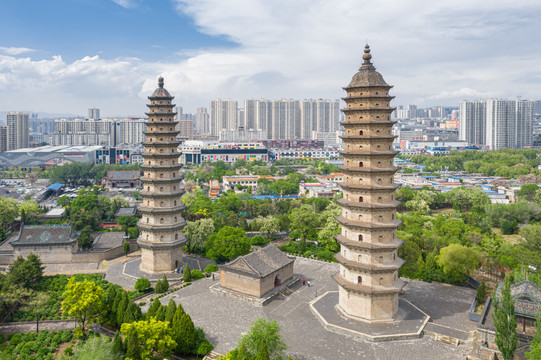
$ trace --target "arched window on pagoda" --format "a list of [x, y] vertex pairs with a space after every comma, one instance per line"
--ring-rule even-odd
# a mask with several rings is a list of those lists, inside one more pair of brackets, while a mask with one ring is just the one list
[[164, 218], [160, 218], [160, 224], [164, 224]]
[[361, 234], [359, 234], [358, 239], [361, 243], [363, 240], [363, 235]]
[[362, 136], [364, 135], [363, 130], [360, 130], [359, 135]]
[[359, 198], [359, 202], [363, 203], [361, 202], [363, 202], [363, 198], [361, 195]]
[[362, 276], [358, 276], [357, 281], [358, 284], [362, 284]]

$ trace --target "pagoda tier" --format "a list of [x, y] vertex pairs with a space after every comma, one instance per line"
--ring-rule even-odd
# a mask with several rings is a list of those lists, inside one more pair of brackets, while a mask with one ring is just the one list
[[393, 87], [386, 83], [371, 63], [370, 49], [367, 44], [363, 57], [364, 63], [346, 88], [347, 96], [343, 99], [347, 106], [342, 110], [345, 115], [345, 121], [341, 123], [345, 128], [343, 152], [344, 164], [341, 168], [344, 174], [344, 179], [341, 185], [344, 197], [338, 201], [342, 208], [342, 215], [336, 219], [342, 226], [342, 233], [335, 237], [341, 246], [341, 251], [335, 257], [340, 265], [340, 272], [333, 277], [339, 286], [339, 307], [344, 314], [355, 319], [371, 322], [393, 321], [398, 311], [398, 295], [404, 284], [398, 277], [398, 271], [404, 261], [398, 257], [397, 250], [402, 241], [396, 237], [397, 228], [402, 222], [395, 218], [396, 208], [400, 203], [394, 199], [394, 193], [397, 186], [394, 182], [394, 175], [397, 169], [392, 162], [397, 153], [392, 147], [392, 142], [396, 137], [391, 132], [394, 122], [389, 119], [394, 108], [390, 107], [390, 102], [394, 97], [389, 95], [389, 90]]
[[182, 266], [182, 248], [186, 241], [185, 237], [181, 232], [186, 223], [181, 214], [185, 207], [180, 198], [184, 192], [180, 184], [181, 178], [179, 174], [180, 167], [178, 146], [180, 142], [175, 139], [179, 132], [174, 129], [176, 125], [173, 98], [163, 86], [163, 78], [159, 77], [158, 87], [149, 98], [151, 102], [148, 106], [150, 110], [146, 115], [150, 117], [147, 122], [146, 140], [143, 144], [146, 150], [142, 155], [144, 162], [140, 165], [143, 172], [141, 179], [143, 188], [139, 193], [142, 198], [142, 202], [138, 209], [143, 216], [138, 224], [140, 235], [137, 241], [142, 253], [142, 259], [141, 270], [151, 272], [167, 272]]

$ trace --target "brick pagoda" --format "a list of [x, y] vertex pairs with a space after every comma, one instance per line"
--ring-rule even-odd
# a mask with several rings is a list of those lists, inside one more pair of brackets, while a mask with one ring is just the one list
[[342, 233], [335, 238], [341, 243], [341, 252], [335, 256], [340, 264], [340, 272], [334, 276], [339, 288], [339, 302], [338, 307], [347, 317], [370, 322], [384, 322], [393, 321], [398, 313], [398, 294], [403, 286], [403, 281], [398, 278], [398, 270], [404, 261], [397, 256], [397, 248], [402, 242], [396, 235], [400, 221], [394, 217], [398, 203], [393, 196], [397, 186], [393, 180], [396, 169], [392, 163], [397, 152], [392, 149], [393, 136], [391, 130], [394, 122], [389, 119], [394, 108], [390, 107], [390, 102], [394, 97], [389, 95], [389, 90], [393, 87], [386, 83], [371, 62], [370, 47], [366, 45], [363, 56], [364, 63], [346, 88], [347, 97], [343, 98], [347, 106], [342, 110], [345, 115], [345, 120], [342, 124], [345, 129], [343, 159], [344, 180], [341, 184], [344, 198], [338, 201], [342, 207], [342, 215], [336, 219], [342, 224]]
[[180, 185], [179, 168], [180, 170], [178, 145], [181, 143], [175, 138], [179, 132], [174, 129], [176, 125], [173, 98], [164, 87], [164, 80], [161, 76], [158, 82], [159, 86], [149, 98], [150, 102], [148, 115], [149, 119], [146, 123], [147, 128], [145, 132], [146, 140], [143, 144], [146, 151], [142, 154], [145, 162], [140, 166], [144, 173], [140, 180], [144, 188], [140, 193], [143, 200], [138, 209], [143, 216], [138, 224], [140, 234], [137, 243], [141, 249], [142, 257], [141, 270], [153, 273], [170, 271], [182, 266], [182, 248], [186, 241], [181, 229], [187, 224], [181, 215], [184, 205], [179, 198], [184, 192]]

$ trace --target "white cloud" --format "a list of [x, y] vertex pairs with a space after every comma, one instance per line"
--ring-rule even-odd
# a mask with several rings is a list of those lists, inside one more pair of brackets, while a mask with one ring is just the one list
[[36, 50], [28, 48], [22, 47], [0, 47], [0, 52], [8, 55], [12, 55], [14, 56], [22, 54], [36, 51]]
[[[124, 114], [143, 115], [147, 97], [156, 86], [156, 77], [164, 75], [167, 89], [176, 97], [176, 102], [190, 112], [216, 98], [307, 98], [311, 97], [338, 98], [345, 94], [341, 88], [347, 84], [360, 64], [365, 40], [371, 45], [374, 63], [389, 84], [394, 85], [395, 104], [415, 103], [420, 106], [455, 105], [464, 97], [510, 97], [539, 98], [541, 78], [541, 48], [536, 46], [535, 34], [541, 33], [541, 24], [538, 20], [541, 4], [519, 1], [493, 0], [490, 7], [468, 0], [456, 0], [451, 4], [428, 0], [384, 0], [375, 2], [312, 0], [230, 0], [175, 0], [176, 9], [188, 15], [202, 33], [229, 38], [238, 45], [231, 48], [177, 50], [178, 61], [148, 62], [136, 59], [101, 59], [95, 55], [67, 64], [59, 56], [51, 59], [35, 60], [5, 55], [0, 57], [0, 109], [14, 110], [28, 107], [28, 93], [32, 96], [33, 107], [40, 110], [84, 113], [88, 106], [102, 107], [102, 114]], [[136, 0], [115, 0], [125, 7], [138, 5]]]
[[120, 6], [127, 9], [132, 9], [137, 7], [138, 5], [137, 1], [135, 0], [111, 0], [111, 1]]

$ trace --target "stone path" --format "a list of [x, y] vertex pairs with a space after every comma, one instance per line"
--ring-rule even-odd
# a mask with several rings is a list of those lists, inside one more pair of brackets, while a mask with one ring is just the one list
[[[36, 321], [33, 322], [22, 322], [0, 323], [0, 333], [5, 334], [24, 332], [36, 332]], [[44, 320], [39, 322], [39, 330], [47, 330], [51, 331], [66, 330], [72, 330], [79, 324], [74, 320]]]
[[[338, 264], [297, 258], [294, 271], [301, 279], [311, 280], [312, 287], [299, 285], [293, 286], [292, 293], [286, 297], [276, 297], [267, 305], [262, 307], [221, 293], [211, 291], [210, 287], [218, 282], [218, 276], [214, 281], [210, 278], [194, 281], [192, 285], [159, 299], [165, 306], [171, 298], [180, 303], [192, 318], [196, 326], [203, 328], [217, 353], [225, 354], [236, 346], [240, 336], [247, 332], [253, 321], [260, 317], [276, 320], [281, 328], [281, 333], [289, 348], [287, 352], [295, 358], [310, 360], [374, 359], [378, 360], [415, 359], [432, 359], [445, 360], [464, 359], [468, 351], [468, 344], [451, 345], [435, 341], [433, 336], [425, 336], [415, 339], [374, 343], [351, 336], [346, 336], [328, 331], [321, 325], [310, 309], [309, 302], [328, 291], [336, 291], [336, 284], [330, 277], [338, 271]], [[416, 290], [407, 300], [425, 311], [419, 304], [437, 302], [428, 308], [438, 324], [445, 325], [448, 318], [453, 327], [461, 321], [468, 323], [467, 314], [470, 305], [453, 307], [452, 302], [471, 303], [473, 295], [459, 287], [454, 286], [448, 287], [435, 283], [416, 282], [407, 285]], [[434, 296], [439, 292], [446, 292], [444, 297]], [[459, 301], [463, 295], [468, 298]], [[146, 312], [147, 303], [142, 310]]]

